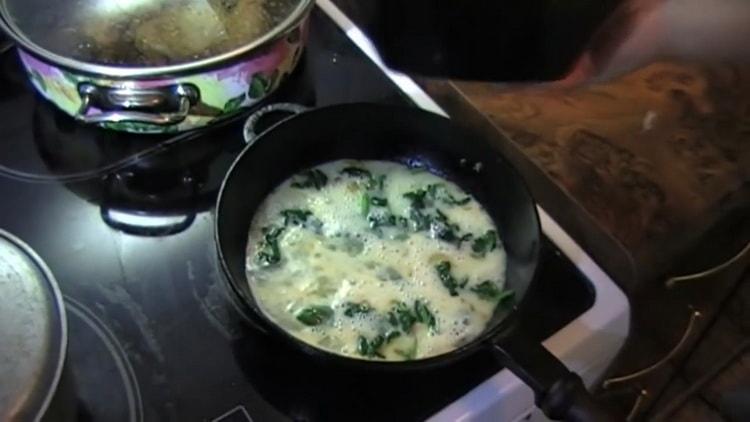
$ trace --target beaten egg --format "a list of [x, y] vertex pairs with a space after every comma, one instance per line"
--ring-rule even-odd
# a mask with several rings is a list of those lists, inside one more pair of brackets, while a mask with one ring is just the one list
[[393, 162], [338, 160], [304, 171], [283, 182], [262, 203], [252, 220], [247, 249], [247, 278], [258, 305], [266, 316], [298, 339], [331, 352], [361, 359], [402, 360], [419, 359], [446, 353], [474, 339], [484, 331], [496, 308], [512, 298], [512, 292], [504, 289], [506, 257], [494, 223], [479, 202], [453, 183], [432, 173]]

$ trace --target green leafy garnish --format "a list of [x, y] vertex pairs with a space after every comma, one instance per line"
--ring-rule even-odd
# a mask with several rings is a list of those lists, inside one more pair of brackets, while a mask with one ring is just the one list
[[281, 210], [281, 214], [284, 219], [284, 223], [286, 226], [293, 225], [303, 225], [307, 221], [308, 217], [312, 216], [312, 212], [308, 210], [294, 209]]
[[436, 215], [433, 219], [431, 225], [431, 229], [433, 236], [441, 240], [452, 243], [453, 242], [457, 242], [459, 239], [458, 233], [460, 229], [458, 225], [450, 222], [445, 214], [437, 208], [436, 211]]
[[349, 302], [343, 303], [344, 311], [344, 315], [349, 317], [353, 317], [358, 314], [366, 314], [371, 312], [372, 308], [367, 302], [357, 303]]
[[401, 336], [401, 332], [396, 330], [390, 330], [386, 332], [386, 343], [389, 343], [396, 338], [400, 337]]
[[415, 231], [422, 231], [430, 229], [431, 217], [425, 214], [417, 208], [411, 208], [409, 216], [412, 223], [412, 229]]
[[480, 257], [484, 257], [487, 253], [491, 252], [496, 249], [497, 245], [497, 233], [493, 230], [488, 230], [485, 234], [475, 239], [472, 244], [472, 250], [473, 254]]
[[325, 173], [318, 169], [310, 169], [303, 172], [296, 176], [295, 177], [295, 181], [291, 183], [292, 187], [303, 189], [308, 188], [314, 188], [317, 190], [319, 190], [326, 185], [328, 181], [328, 177]]
[[357, 351], [360, 355], [368, 357], [376, 357], [385, 358], [379, 351], [380, 347], [385, 343], [385, 338], [383, 335], [379, 335], [375, 336], [372, 340], [368, 340], [365, 336], [358, 336], [358, 344]]
[[381, 227], [389, 227], [387, 226], [406, 228], [408, 225], [408, 220], [405, 218], [400, 216], [396, 216], [390, 213], [386, 213], [377, 215], [371, 214], [368, 217], [368, 222], [371, 229], [377, 229]]
[[414, 312], [416, 316], [418, 322], [425, 324], [431, 329], [435, 329], [436, 325], [436, 319], [425, 303], [421, 302], [420, 300], [416, 300], [414, 304]]
[[280, 249], [278, 243], [278, 239], [284, 231], [284, 227], [267, 226], [262, 228], [263, 238], [258, 246], [255, 260], [262, 266], [270, 266], [278, 263], [281, 259]]
[[427, 195], [427, 191], [423, 189], [421, 189], [411, 192], [404, 193], [403, 197], [409, 200], [412, 208], [417, 210], [426, 208], [426, 204], [425, 199]]
[[372, 175], [370, 171], [358, 167], [350, 166], [342, 169], [339, 173], [346, 175], [350, 177], [370, 180], [372, 179]]
[[328, 306], [320, 305], [315, 305], [304, 308], [297, 312], [295, 316], [298, 321], [308, 326], [317, 326], [327, 321], [332, 318], [334, 313], [333, 309]]
[[464, 205], [471, 201], [471, 197], [466, 197], [458, 199], [449, 192], [447, 187], [443, 184], [440, 183], [436, 184], [432, 184], [427, 186], [427, 192], [430, 198], [434, 201], [440, 201], [448, 205]]
[[451, 296], [458, 296], [458, 289], [464, 287], [468, 282], [468, 278], [465, 278], [462, 282], [458, 282], [455, 277], [451, 273], [451, 263], [448, 261], [441, 261], [435, 268], [438, 274], [439, 278], [441, 282], [448, 290]]
[[403, 302], [398, 302], [390, 312], [389, 311], [388, 318], [389, 322], [395, 327], [399, 327], [404, 333], [408, 333], [417, 321], [417, 317], [407, 305]]
[[457, 240], [456, 245], [457, 248], [460, 249], [463, 243], [469, 241], [473, 239], [473, 234], [469, 233], [463, 235]]
[[502, 302], [514, 296], [514, 291], [507, 289], [502, 290], [498, 288], [497, 284], [489, 280], [486, 280], [470, 288], [470, 290], [478, 295], [482, 300]]
[[370, 207], [370, 197], [369, 195], [366, 191], [361, 197], [359, 203], [361, 216], [362, 215], [366, 217], [369, 213]]

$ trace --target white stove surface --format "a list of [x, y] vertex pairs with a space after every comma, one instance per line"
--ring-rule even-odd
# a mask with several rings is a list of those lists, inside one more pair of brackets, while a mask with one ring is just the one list
[[[629, 333], [630, 321], [630, 307], [626, 296], [612, 280], [548, 214], [544, 209], [537, 206], [543, 232], [578, 268], [593, 284], [596, 296], [594, 304], [589, 310], [545, 341], [544, 346], [564, 363], [568, 368], [582, 376], [588, 387], [595, 385], [621, 349]], [[508, 370], [504, 369], [428, 419], [432, 422], [453, 421], [546, 421], [545, 416], [533, 405], [533, 391]], [[388, 69], [382, 62], [371, 42], [359, 28], [329, 0], [316, 0], [317, 4], [378, 67], [409, 97], [421, 108], [445, 116], [449, 115], [436, 103], [408, 76]]]

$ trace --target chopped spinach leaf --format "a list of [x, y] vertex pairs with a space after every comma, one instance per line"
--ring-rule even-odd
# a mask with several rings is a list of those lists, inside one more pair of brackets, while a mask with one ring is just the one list
[[284, 230], [284, 227], [267, 226], [262, 228], [263, 238], [258, 246], [255, 260], [262, 266], [270, 266], [278, 263], [281, 259], [280, 249], [278, 243], [278, 239]]
[[470, 290], [478, 295], [482, 300], [502, 302], [514, 296], [514, 291], [507, 289], [502, 290], [498, 288], [497, 284], [489, 280], [486, 280], [470, 288]]
[[404, 193], [403, 197], [409, 200], [413, 209], [424, 209], [427, 205], [425, 201], [427, 195], [427, 191], [423, 189], [421, 189], [411, 192]]
[[465, 234], [458, 239], [456, 245], [457, 248], [460, 249], [463, 243], [469, 241], [473, 239], [473, 234], [469, 233], [468, 233], [466, 234]]
[[376, 229], [381, 227], [394, 226], [396, 225], [396, 216], [389, 214], [372, 215], [372, 214], [368, 216], [368, 222], [371, 229]]
[[297, 320], [308, 326], [317, 326], [329, 320], [334, 315], [333, 309], [327, 306], [321, 305], [316, 305], [304, 308], [297, 312], [295, 316]]
[[346, 302], [343, 306], [344, 306], [344, 315], [349, 316], [347, 317], [352, 317], [358, 314], [366, 314], [371, 312], [372, 308], [367, 302], [357, 303], [350, 302]]
[[291, 186], [299, 189], [314, 188], [318, 191], [327, 184], [328, 178], [325, 173], [318, 169], [310, 169], [303, 172], [296, 176], [295, 177], [295, 181], [291, 182]]
[[458, 282], [455, 277], [451, 273], [451, 263], [448, 261], [441, 261], [435, 268], [437, 272], [441, 282], [448, 290], [451, 296], [458, 296], [458, 289], [464, 287], [468, 282], [467, 278], [462, 281], [463, 282]]
[[396, 330], [388, 330], [385, 335], [385, 339], [386, 343], [390, 343], [393, 340], [401, 336], [401, 332]]
[[339, 173], [350, 177], [371, 180], [373, 179], [371, 172], [365, 169], [358, 167], [350, 166], [342, 169]]
[[366, 217], [369, 214], [371, 202], [370, 201], [370, 195], [366, 192], [361, 196], [359, 204], [361, 215]]
[[470, 197], [466, 197], [458, 199], [448, 191], [448, 189], [442, 182], [437, 184], [432, 184], [427, 186], [427, 192], [430, 198], [434, 201], [440, 201], [448, 205], [464, 205], [471, 201]]
[[417, 317], [407, 305], [403, 302], [398, 302], [389, 313], [388, 318], [389, 322], [394, 326], [400, 328], [404, 333], [408, 333], [417, 321]]
[[483, 257], [488, 253], [496, 249], [497, 245], [497, 233], [493, 230], [488, 230], [485, 234], [475, 239], [472, 244], [472, 251], [476, 256]]
[[430, 227], [431, 220], [430, 216], [425, 214], [418, 209], [412, 208], [410, 211], [410, 217], [412, 224], [412, 229], [415, 231], [421, 231], [428, 230]]
[[368, 357], [376, 357], [385, 358], [379, 351], [380, 347], [385, 343], [385, 339], [382, 335], [378, 335], [371, 340], [369, 340], [363, 336], [358, 336], [358, 344], [357, 351], [360, 355]]
[[425, 324], [431, 329], [435, 329], [436, 325], [436, 319], [433, 314], [429, 309], [426, 304], [419, 300], [416, 300], [414, 304], [414, 312], [416, 316], [418, 322]]
[[284, 223], [286, 226], [293, 225], [303, 225], [307, 221], [308, 217], [312, 216], [312, 212], [308, 210], [294, 209], [286, 209], [281, 211], [281, 215], [282, 215], [284, 219]]
[[460, 229], [458, 225], [450, 222], [445, 214], [438, 209], [436, 209], [436, 215], [433, 220], [430, 227], [433, 237], [434, 237], [447, 242], [457, 242], [459, 239], [458, 233]]
[[408, 220], [405, 218], [400, 216], [396, 216], [390, 213], [376, 214], [371, 213], [368, 217], [368, 222], [371, 229], [377, 229], [383, 227], [393, 227], [406, 228], [408, 225]]

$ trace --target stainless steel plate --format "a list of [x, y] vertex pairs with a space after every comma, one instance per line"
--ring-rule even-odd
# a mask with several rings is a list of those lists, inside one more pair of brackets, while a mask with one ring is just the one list
[[62, 297], [56, 281], [47, 267], [35, 252], [18, 238], [0, 229], [0, 421], [21, 421], [38, 420], [44, 413], [57, 387], [63, 365], [67, 341], [67, 326]]

